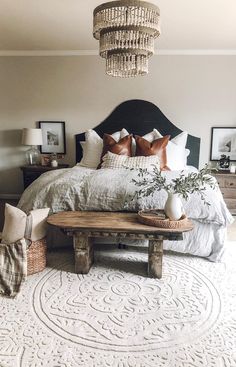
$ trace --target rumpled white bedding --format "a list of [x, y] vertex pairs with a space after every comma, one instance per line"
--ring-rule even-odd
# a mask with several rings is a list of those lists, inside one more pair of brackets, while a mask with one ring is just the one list
[[[72, 168], [57, 170], [48, 172], [42, 175], [26, 189], [21, 198], [18, 207], [27, 212], [33, 209], [46, 207], [50, 207], [53, 213], [66, 210], [86, 210], [119, 211], [125, 210], [132, 211], [149, 208], [163, 208], [167, 197], [166, 191], [162, 190], [158, 192], [152, 197], [130, 200], [134, 195], [138, 188], [132, 181], [133, 178], [137, 179], [138, 172], [125, 169], [113, 170], [115, 169], [106, 169], [94, 170], [85, 168], [78, 166]], [[187, 202], [183, 201], [186, 215], [193, 220], [195, 226], [193, 231], [184, 234], [184, 241], [165, 241], [164, 249], [206, 257], [212, 261], [220, 261], [224, 252], [224, 246], [226, 230], [226, 226], [233, 222], [233, 219], [225, 204], [221, 193], [218, 187], [214, 190], [208, 187], [206, 190], [206, 195], [207, 201], [212, 205], [206, 206], [197, 194], [193, 194]], [[163, 173], [168, 180], [175, 177], [180, 174], [180, 171], [168, 171]], [[195, 168], [190, 168], [186, 174]]]

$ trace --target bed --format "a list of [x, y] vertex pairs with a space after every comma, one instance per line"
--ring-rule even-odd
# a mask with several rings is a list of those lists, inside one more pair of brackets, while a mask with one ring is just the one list
[[[21, 198], [18, 206], [26, 212], [37, 208], [49, 206], [53, 213], [64, 210], [75, 210], [136, 211], [141, 208], [163, 207], [166, 199], [166, 193], [162, 190], [152, 197], [134, 201], [130, 200], [136, 188], [135, 188], [132, 180], [137, 177], [137, 172], [125, 169], [117, 170], [106, 169], [96, 170], [77, 165], [73, 168], [53, 171], [45, 173], [26, 189]], [[194, 224], [194, 231], [184, 234], [184, 241], [166, 241], [164, 245], [165, 249], [204, 257], [212, 261], [221, 261], [225, 250], [226, 229], [233, 219], [225, 204], [218, 186], [215, 190], [208, 188], [206, 192], [207, 198], [211, 205], [205, 206], [198, 195], [192, 195], [188, 201], [184, 203], [186, 213], [192, 220]], [[141, 100], [131, 100], [120, 104], [106, 119], [93, 129], [101, 138], [104, 133], [113, 133], [126, 128], [130, 134], [142, 136], [156, 128], [163, 136], [170, 135], [172, 139], [183, 131], [171, 123], [158, 107], [149, 102]], [[200, 139], [189, 134], [186, 146], [191, 151], [187, 159], [186, 173], [198, 169], [199, 161]], [[76, 163], [82, 162], [83, 150], [81, 144], [85, 139], [85, 133], [75, 135], [76, 147]], [[52, 247], [68, 244], [68, 239], [50, 231], [49, 242]], [[168, 180], [179, 175], [180, 171], [169, 171], [163, 172]], [[132, 245], [145, 246], [145, 243], [125, 243]]]
[[[110, 115], [106, 119], [93, 129], [101, 136], [105, 133], [112, 133], [125, 127], [128, 131], [134, 135], [145, 135], [148, 131], [152, 131], [154, 128], [158, 129], [163, 136], [167, 135], [171, 135], [172, 138], [183, 131], [177, 127], [171, 122], [167, 118], [155, 104], [142, 100], [130, 100], [122, 103], [114, 109]], [[186, 148], [191, 150], [190, 154], [188, 157], [188, 165], [198, 168], [199, 164], [200, 142], [200, 138], [188, 135], [188, 138]], [[85, 133], [75, 135], [76, 145], [76, 163], [81, 161], [83, 153], [80, 142], [85, 140]]]

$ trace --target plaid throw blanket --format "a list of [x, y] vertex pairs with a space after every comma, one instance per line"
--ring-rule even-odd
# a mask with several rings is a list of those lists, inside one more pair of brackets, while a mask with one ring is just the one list
[[27, 243], [25, 239], [22, 239], [12, 244], [6, 244], [0, 243], [0, 294], [11, 297], [15, 297], [20, 290], [22, 284], [25, 280], [27, 275], [27, 252], [26, 254], [27, 247]]

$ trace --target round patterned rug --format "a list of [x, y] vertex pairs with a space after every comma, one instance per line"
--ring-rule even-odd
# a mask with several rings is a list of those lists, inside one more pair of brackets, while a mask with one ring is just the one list
[[161, 280], [151, 279], [146, 276], [147, 264], [147, 253], [138, 249], [119, 250], [109, 245], [97, 250], [95, 262], [88, 275], [74, 275], [73, 256], [70, 252], [50, 253], [47, 270], [29, 277], [17, 299], [0, 298], [0, 367], [75, 367], [79, 366], [88, 367], [193, 367], [232, 367], [236, 365], [236, 246], [230, 246], [225, 263], [214, 263], [195, 257], [165, 253], [163, 275]]

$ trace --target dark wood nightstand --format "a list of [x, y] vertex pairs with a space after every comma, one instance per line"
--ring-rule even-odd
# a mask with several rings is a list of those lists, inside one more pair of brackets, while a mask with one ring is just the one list
[[45, 166], [35, 165], [29, 166], [31, 165], [20, 167], [23, 173], [24, 186], [24, 190], [25, 189], [36, 179], [42, 174], [49, 171], [58, 169], [67, 168], [70, 166], [67, 164], [59, 164], [58, 167]]
[[232, 215], [236, 215], [236, 174], [234, 174], [227, 172], [221, 171], [223, 172], [219, 171], [213, 174], [216, 178], [223, 196], [227, 206]]

